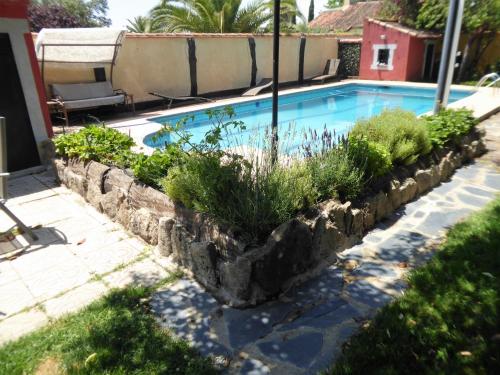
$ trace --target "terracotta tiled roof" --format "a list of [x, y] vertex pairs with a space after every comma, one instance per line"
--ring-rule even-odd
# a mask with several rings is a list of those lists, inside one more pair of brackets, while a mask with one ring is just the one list
[[377, 20], [369, 18], [369, 22], [377, 24], [381, 26], [397, 30], [404, 33], [411, 35], [418, 38], [433, 39], [437, 39], [442, 37], [442, 35], [438, 33], [431, 32], [420, 30], [413, 29], [395, 22], [390, 22]]
[[360, 2], [341, 8], [322, 12], [313, 20], [309, 24], [310, 27], [339, 31], [348, 31], [355, 28], [362, 28], [364, 19], [367, 18], [372, 18], [376, 16], [380, 9], [383, 1], [370, 1], [368, 2]]

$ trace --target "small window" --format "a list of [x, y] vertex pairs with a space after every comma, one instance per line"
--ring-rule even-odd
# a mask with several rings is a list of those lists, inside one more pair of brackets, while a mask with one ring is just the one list
[[379, 65], [383, 65], [387, 66], [389, 62], [390, 50], [386, 48], [387, 49], [380, 49], [378, 50], [377, 63]]

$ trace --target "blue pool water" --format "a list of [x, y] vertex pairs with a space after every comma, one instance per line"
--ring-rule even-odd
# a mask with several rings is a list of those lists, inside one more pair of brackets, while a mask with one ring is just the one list
[[[344, 85], [317, 89], [305, 92], [280, 95], [279, 100], [279, 126], [281, 139], [288, 138], [288, 149], [299, 146], [303, 141], [302, 135], [311, 130], [320, 133], [326, 128], [338, 135], [346, 134], [356, 120], [378, 114], [385, 108], [400, 108], [412, 111], [419, 115], [432, 110], [435, 97], [435, 89], [348, 83]], [[224, 141], [226, 147], [233, 147], [237, 144], [242, 145], [250, 144], [255, 145], [255, 139], [268, 132], [271, 121], [271, 97], [232, 105], [236, 115], [234, 119], [244, 121], [247, 130], [226, 136]], [[186, 116], [194, 116], [194, 120], [187, 121], [186, 128], [192, 135], [191, 141], [195, 143], [202, 141], [206, 132], [211, 128], [212, 123], [204, 111], [194, 111], [179, 115], [150, 118], [149, 120], [163, 124], [167, 123], [173, 125]], [[144, 144], [153, 147], [159, 147], [176, 140], [176, 134], [165, 134], [158, 138], [154, 133], [145, 137]], [[471, 95], [473, 91], [453, 90], [450, 94], [449, 103], [453, 102]], [[285, 135], [291, 130], [296, 135], [292, 137]]]

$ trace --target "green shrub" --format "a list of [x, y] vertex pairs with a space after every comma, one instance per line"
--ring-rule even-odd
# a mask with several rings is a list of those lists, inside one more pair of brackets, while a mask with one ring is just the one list
[[353, 135], [349, 135], [349, 153], [352, 159], [354, 160], [357, 167], [364, 171], [366, 178], [381, 176], [389, 172], [392, 168], [391, 156], [385, 145], [372, 141], [368, 141], [366, 137], [361, 137]]
[[292, 218], [298, 211], [315, 203], [317, 197], [311, 176], [304, 163], [295, 163], [290, 167], [278, 166], [271, 166], [268, 161], [250, 163], [237, 156], [227, 155], [222, 156], [218, 153], [186, 155], [183, 164], [170, 169], [168, 176], [162, 180], [163, 190], [173, 199], [181, 202], [187, 207], [210, 214], [220, 221], [233, 225], [258, 239], [267, 234], [278, 225]]
[[181, 157], [181, 151], [176, 147], [168, 147], [163, 150], [156, 149], [151, 155], [138, 154], [134, 154], [128, 163], [133, 172], [135, 177], [146, 184], [156, 187], [160, 187], [160, 180], [166, 176], [170, 167], [175, 163], [177, 163], [179, 158]]
[[350, 138], [363, 139], [383, 145], [390, 154], [392, 165], [408, 165], [414, 163], [420, 155], [427, 154], [431, 149], [431, 145], [425, 124], [423, 120], [418, 119], [414, 113], [398, 109], [393, 110], [384, 110], [380, 115], [372, 117], [368, 119], [358, 121], [351, 132]]
[[359, 167], [346, 149], [340, 147], [336, 147], [326, 152], [312, 157], [307, 162], [312, 177], [312, 181], [319, 194], [319, 199], [327, 199], [333, 197], [350, 200], [356, 198], [362, 190], [364, 183], [364, 165]]
[[105, 163], [113, 163], [117, 156], [123, 153], [129, 152], [130, 148], [135, 145], [132, 138], [114, 129], [96, 125], [92, 125], [74, 133], [62, 135], [55, 138], [54, 142], [57, 154], [64, 157], [73, 158], [78, 158], [85, 161], [92, 160]]
[[462, 136], [468, 133], [477, 123], [477, 121], [470, 110], [464, 109], [452, 110], [454, 109], [443, 109], [438, 114], [430, 116], [424, 116], [424, 119], [427, 126], [430, 139], [433, 147], [442, 147], [449, 142], [455, 142]]

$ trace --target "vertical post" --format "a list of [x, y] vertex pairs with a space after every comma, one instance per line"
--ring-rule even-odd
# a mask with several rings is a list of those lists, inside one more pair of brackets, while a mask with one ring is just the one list
[[280, 0], [274, 0], [274, 8], [273, 53], [273, 82], [272, 105], [272, 133], [271, 156], [271, 160], [274, 165], [278, 158], [278, 97], [279, 75], [279, 48], [280, 26]]
[[447, 21], [439, 70], [438, 83], [434, 108], [434, 113], [440, 112], [438, 111], [447, 105], [450, 87], [453, 74], [455, 59], [460, 33], [462, 16], [464, 4], [464, 0], [451, 0], [450, 2]]
[[0, 200], [7, 199], [7, 180], [6, 176], [7, 170], [7, 150], [6, 129], [6, 125], [5, 118], [0, 117]]

